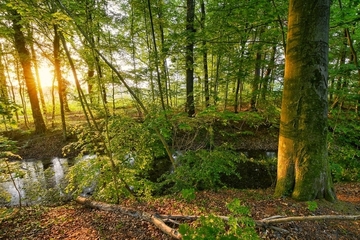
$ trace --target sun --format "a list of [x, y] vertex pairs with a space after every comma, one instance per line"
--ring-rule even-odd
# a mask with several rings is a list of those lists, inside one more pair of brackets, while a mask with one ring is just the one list
[[38, 69], [39, 72], [39, 76], [42, 88], [43, 87], [51, 87], [53, 83], [54, 75], [53, 71], [50, 67], [42, 66]]

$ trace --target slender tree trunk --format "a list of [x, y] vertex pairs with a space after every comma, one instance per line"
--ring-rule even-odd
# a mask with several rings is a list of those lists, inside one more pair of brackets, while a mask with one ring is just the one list
[[155, 56], [155, 64], [157, 76], [157, 80], [159, 91], [160, 99], [162, 107], [162, 108], [165, 112], [166, 109], [164, 99], [163, 89], [160, 75], [159, 64], [159, 59], [156, 41], [154, 26], [153, 19], [152, 15], [151, 4], [150, 0], [148, 0], [148, 5], [149, 13], [151, 28], [152, 37], [154, 50]]
[[5, 66], [3, 62], [3, 57], [2, 44], [0, 44], [0, 97], [3, 101], [8, 102], [10, 100], [7, 88], [7, 82], [5, 72]]
[[216, 71], [215, 75], [214, 92], [214, 105], [216, 106], [219, 99], [218, 97], [218, 93], [220, 73], [220, 66], [221, 60], [222, 58], [220, 53], [218, 53], [218, 55], [216, 59]]
[[[139, 80], [137, 67], [136, 62], [136, 52], [135, 33], [135, 23], [134, 7], [135, 6], [131, 5], [131, 31], [130, 29], [131, 41], [132, 61], [134, 77], [135, 86], [135, 90], [137, 93], [138, 94], [140, 93], [139, 89], [139, 85], [138, 80]], [[143, 115], [141, 109], [137, 103], [136, 106], [138, 113], [138, 115], [141, 119]], [[112, 56], [111, 52], [110, 55], [111, 56]], [[110, 38], [109, 41], [110, 43]]]
[[160, 60], [162, 64], [161, 66], [162, 78], [164, 80], [165, 94], [166, 102], [167, 106], [169, 106], [171, 102], [171, 95], [169, 94], [169, 90], [171, 86], [170, 84], [170, 80], [168, 76], [168, 68], [166, 60], [166, 56], [167, 54], [165, 48], [165, 36], [163, 23], [164, 21], [162, 9], [164, 4], [162, 0], [158, 1], [158, 18], [160, 34], [161, 46], [161, 51]]
[[276, 46], [273, 46], [272, 51], [272, 52], [269, 64], [267, 68], [264, 76], [262, 80], [263, 84], [262, 83], [261, 96], [262, 101], [266, 102], [266, 97], [267, 93], [269, 90], [268, 88], [270, 79], [271, 77], [271, 73], [275, 65], [275, 64]]
[[242, 38], [240, 41], [240, 50], [239, 65], [236, 78], [236, 84], [234, 98], [234, 112], [237, 113], [238, 113], [238, 109], [241, 110], [242, 96], [242, 79], [244, 76], [243, 71], [243, 59], [246, 42]]
[[25, 37], [22, 31], [22, 27], [21, 23], [22, 19], [19, 13], [15, 10], [9, 10], [9, 12], [12, 16], [13, 29], [14, 33], [15, 47], [19, 56], [19, 59], [22, 66], [24, 76], [28, 94], [31, 106], [33, 118], [34, 119], [35, 131], [37, 133], [43, 133], [46, 131], [46, 127], [41, 111], [37, 93], [35, 80], [31, 68], [31, 57], [30, 53], [26, 47], [26, 42]]
[[55, 112], [56, 108], [55, 97], [55, 83], [56, 77], [54, 77], [52, 82], [51, 91], [52, 108], [52, 112], [51, 116], [52, 126], [54, 129], [55, 125]]
[[60, 39], [58, 31], [58, 26], [54, 24], [54, 33], [53, 48], [54, 60], [55, 74], [58, 84], [58, 90], [60, 106], [61, 118], [63, 135], [63, 139], [66, 140], [67, 137], [66, 128], [65, 114], [63, 90], [64, 89], [63, 84], [63, 80], [61, 72], [60, 50]]
[[[347, 40], [347, 43], [350, 48], [351, 54], [351, 61], [355, 66], [357, 70], [358, 74], [358, 86], [360, 86], [360, 70], [358, 61], [357, 52], [355, 49], [352, 38], [350, 32], [349, 28], [345, 28], [345, 36]], [[355, 111], [358, 112], [358, 110], [359, 100], [357, 100], [355, 107]], [[350, 3], [354, 6], [351, 7], [357, 7], [356, 3], [351, 1]], [[339, 0], [340, 9], [342, 10], [342, 4], [341, 0]], [[360, 95], [360, 91], [358, 91], [359, 96]]]
[[187, 40], [185, 50], [186, 74], [186, 109], [189, 117], [193, 117], [195, 114], [194, 90], [194, 38], [195, 30], [194, 26], [195, 8], [195, 0], [187, 0], [187, 7], [186, 28]]
[[[87, 102], [85, 95], [82, 90], [81, 87], [77, 74], [74, 63], [72, 59], [69, 51], [67, 47], [65, 39], [61, 33], [59, 33], [59, 35], [62, 45], [64, 49], [70, 65], [74, 78], [76, 87], [81, 105], [89, 127], [91, 127], [90, 118], [89, 120], [88, 111], [90, 115], [93, 123], [96, 129], [99, 129], [96, 122], [94, 117], [92, 113], [89, 105]], [[88, 112], [86, 110], [87, 108]]]
[[[30, 45], [31, 52], [32, 58], [34, 65], [36, 80], [37, 87], [39, 94], [40, 101], [42, 109], [42, 111], [46, 121], [47, 117], [46, 119], [47, 111], [44, 97], [43, 90], [41, 84], [39, 73], [39, 69], [36, 52], [34, 46], [33, 42], [31, 42]], [[29, 30], [29, 36], [30, 34], [32, 40], [33, 36], [32, 38], [32, 32], [33, 31]]]
[[[346, 28], [345, 30], [347, 41], [351, 51], [351, 57], [352, 61], [356, 68], [358, 73], [358, 86], [360, 86], [360, 70], [358, 60], [357, 53], [354, 46], [352, 38], [350, 33], [349, 28]], [[359, 101], [357, 101], [355, 107], [355, 111], [358, 112], [358, 109]], [[360, 91], [358, 91], [358, 94], [360, 94]]]
[[[342, 76], [337, 77], [337, 80], [335, 86], [332, 86], [333, 90], [337, 92], [333, 95], [334, 100], [331, 105], [331, 109], [335, 109], [338, 105], [341, 111], [343, 104], [342, 87], [346, 85], [346, 81], [343, 77], [343, 75], [348, 76], [348, 71], [341, 75]], [[340, 63], [340, 67], [344, 66], [344, 65], [346, 61], [347, 47], [348, 49], [346, 38], [346, 31], [344, 31], [344, 34], [345, 40], [341, 50]]]
[[[210, 102], [209, 83], [208, 62], [207, 45], [207, 41], [205, 40], [205, 36], [203, 36], [202, 46], [203, 56], [203, 64], [204, 78], [204, 82], [205, 102], [205, 106], [208, 107], [210, 106]], [[201, 11], [201, 26], [203, 32], [205, 29], [205, 27], [206, 13], [204, 0], [202, 0], [200, 1]]]
[[250, 103], [250, 107], [251, 111], [257, 111], [256, 105], [257, 101], [258, 92], [260, 80], [261, 78], [260, 73], [261, 75], [261, 53], [259, 52], [256, 53], [255, 66], [255, 70], [254, 79], [252, 83], [251, 96]]
[[316, 198], [324, 198], [330, 201], [334, 201], [336, 197], [333, 189], [328, 160], [327, 143], [327, 124], [328, 106], [327, 97], [329, 22], [330, 8], [330, 0], [289, 0], [289, 15], [284, 84], [281, 113], [280, 128], [278, 161], [277, 182], [275, 192], [275, 196], [290, 196], [295, 199], [305, 201], [312, 200]]
[[18, 61], [16, 61], [16, 78], [18, 79], [19, 91], [20, 98], [21, 100], [21, 104], [23, 109], [23, 113], [24, 123], [27, 129], [30, 129], [29, 124], [29, 122], [27, 114], [27, 108], [24, 94], [25, 96], [24, 84], [21, 79], [20, 72], [20, 67]]

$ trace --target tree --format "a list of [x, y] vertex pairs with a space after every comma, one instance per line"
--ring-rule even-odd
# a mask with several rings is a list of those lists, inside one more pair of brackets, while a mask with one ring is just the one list
[[186, 103], [188, 115], [190, 117], [194, 116], [195, 112], [194, 93], [194, 39], [195, 27], [194, 29], [195, 7], [195, 0], [187, 0], [187, 8], [186, 27], [187, 41], [185, 49], [186, 49], [185, 57], [186, 61], [185, 66], [186, 64]]
[[328, 104], [327, 96], [328, 76], [328, 55], [330, 0], [320, 0], [316, 1], [310, 0], [290, 0], [289, 7], [288, 28], [284, 83], [280, 125], [277, 183], [275, 191], [276, 196], [289, 195], [296, 200], [312, 200], [316, 198], [324, 198], [330, 201], [334, 201], [336, 197], [334, 192], [328, 163], [327, 140], [327, 126]]
[[0, 46], [0, 98], [1, 98], [6, 101], [10, 100], [9, 99], [9, 96], [7, 88], [7, 83], [5, 73], [5, 67], [2, 60], [3, 56], [3, 47], [1, 43]]
[[59, 96], [60, 108], [62, 127], [64, 141], [67, 137], [66, 130], [65, 112], [64, 99], [64, 92], [62, 91], [63, 87], [63, 80], [61, 70], [60, 49], [60, 38], [58, 30], [58, 27], [55, 23], [54, 28], [54, 33], [53, 48], [54, 60], [55, 76], [57, 80], [58, 84], [58, 92]]
[[14, 33], [14, 41], [15, 47], [19, 56], [19, 60], [22, 66], [23, 72], [24, 77], [30, 101], [35, 127], [35, 133], [44, 133], [46, 130], [46, 126], [41, 112], [36, 86], [35, 79], [32, 72], [31, 67], [31, 56], [29, 51], [26, 46], [26, 40], [24, 35], [22, 31], [23, 26], [22, 25], [22, 18], [18, 11], [13, 9], [8, 9], [9, 13], [12, 19], [12, 26]]

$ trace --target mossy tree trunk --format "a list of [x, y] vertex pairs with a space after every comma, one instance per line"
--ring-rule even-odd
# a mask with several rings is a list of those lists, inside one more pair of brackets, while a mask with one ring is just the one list
[[278, 163], [278, 172], [275, 196], [290, 196], [295, 199], [303, 201], [324, 198], [333, 202], [336, 198], [332, 184], [328, 161], [327, 142], [327, 119], [328, 109], [327, 90], [328, 82], [328, 52], [330, 0], [289, 0], [289, 15], [285, 70], [280, 129]]

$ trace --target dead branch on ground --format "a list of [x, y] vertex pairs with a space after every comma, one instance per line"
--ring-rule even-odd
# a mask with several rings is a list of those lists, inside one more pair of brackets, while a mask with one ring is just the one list
[[[151, 214], [146, 212], [138, 211], [133, 209], [120, 206], [121, 205], [110, 204], [94, 201], [88, 199], [83, 197], [77, 197], [75, 201], [79, 203], [89, 207], [101, 210], [118, 212], [152, 223], [156, 226], [162, 231], [172, 237], [176, 239], [181, 239], [182, 235], [176, 230], [166, 225], [165, 222], [171, 222], [179, 225], [178, 220], [187, 220], [193, 221], [197, 220], [201, 216], [191, 215], [187, 216], [181, 215], [167, 215]], [[353, 221], [360, 220], [360, 215], [320, 215], [318, 216], [293, 216], [289, 217], [281, 216], [274, 216], [266, 218], [259, 220], [255, 220], [256, 225], [260, 227], [267, 227], [275, 229], [279, 231], [288, 231], [271, 225], [276, 224], [297, 221], [314, 221], [337, 220], [342, 220]], [[216, 216], [228, 222], [229, 218], [230, 217], [224, 216]]]

